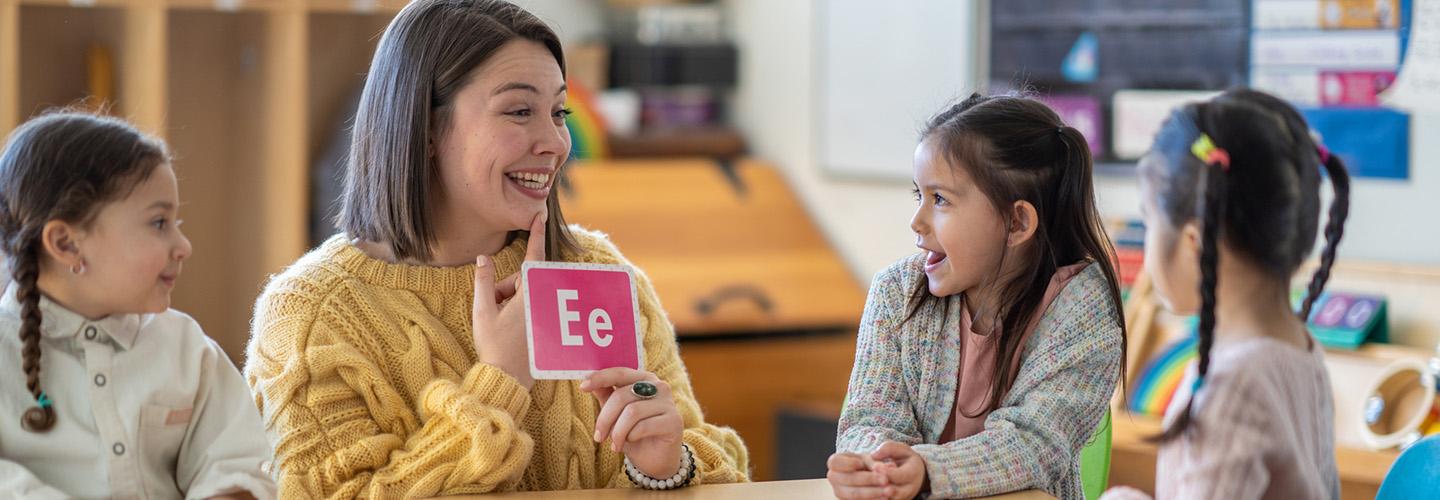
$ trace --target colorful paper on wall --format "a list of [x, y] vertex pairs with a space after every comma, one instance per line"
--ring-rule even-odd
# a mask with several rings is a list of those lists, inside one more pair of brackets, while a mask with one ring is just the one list
[[1381, 96], [1381, 101], [1389, 106], [1410, 110], [1440, 111], [1440, 0], [1411, 0], [1411, 19], [1404, 61], [1395, 84]]
[[1394, 70], [1400, 62], [1400, 41], [1398, 33], [1393, 30], [1376, 30], [1372, 31], [1257, 31], [1253, 34], [1251, 44], [1251, 63], [1253, 68], [1268, 67], [1292, 67], [1315, 68]]
[[1062, 73], [1067, 82], [1086, 83], [1094, 82], [1098, 76], [1099, 60], [1099, 46], [1096, 34], [1089, 32], [1084, 32], [1078, 38], [1065, 58], [1062, 63]]
[[[1404, 80], [1401, 58], [1406, 49], [1407, 33], [1400, 28], [1412, 0], [1253, 0], [1252, 17], [1250, 86], [1276, 95], [1300, 107], [1315, 131], [1323, 137], [1328, 148], [1347, 163], [1352, 176], [1403, 179], [1409, 176], [1409, 117], [1385, 106], [1397, 83], [1397, 71]], [[1308, 20], [1304, 10], [1312, 9]]]
[[1290, 68], [1282, 69], [1260, 68], [1253, 68], [1250, 77], [1250, 86], [1256, 89], [1279, 96], [1296, 105], [1311, 106], [1319, 106], [1321, 101], [1321, 94], [1320, 72], [1312, 68]]
[[1251, 87], [1285, 98], [1293, 104], [1303, 106], [1329, 106], [1372, 107], [1381, 105], [1379, 95], [1394, 83], [1396, 76], [1395, 71], [1355, 70], [1292, 69], [1266, 69], [1256, 68], [1251, 75]]
[[1320, 25], [1320, 0], [1253, 0], [1252, 5], [1252, 24], [1255, 29], [1318, 29]]
[[1393, 71], [1320, 71], [1319, 76], [1319, 96], [1321, 106], [1380, 106], [1379, 94], [1394, 83], [1397, 74]]
[[1301, 107], [1301, 111], [1312, 129], [1318, 133], [1328, 149], [1343, 160], [1352, 176], [1397, 179], [1408, 179], [1410, 128], [1409, 115], [1386, 108], [1313, 108]]
[[1143, 156], [1148, 150], [1155, 134], [1174, 108], [1189, 102], [1204, 101], [1221, 93], [1213, 91], [1123, 90], [1115, 92], [1112, 104], [1115, 155], [1121, 159], [1133, 160]]
[[1090, 148], [1092, 157], [1099, 157], [1105, 154], [1104, 140], [1105, 136], [1104, 125], [1100, 101], [1095, 97], [1087, 95], [1053, 95], [1040, 99], [1060, 115], [1063, 122], [1081, 132]]
[[1254, 28], [1264, 30], [1331, 29], [1361, 30], [1396, 29], [1400, 22], [1400, 6], [1398, 0], [1252, 0], [1252, 23]]
[[1322, 0], [1319, 13], [1321, 27], [1329, 29], [1393, 29], [1399, 26], [1399, 10], [1398, 0]]

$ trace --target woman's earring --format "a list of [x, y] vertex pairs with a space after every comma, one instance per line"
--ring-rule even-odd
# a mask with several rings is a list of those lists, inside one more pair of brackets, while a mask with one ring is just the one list
[[83, 260], [79, 264], [73, 265], [70, 268], [71, 273], [77, 275], [83, 274], [87, 270]]

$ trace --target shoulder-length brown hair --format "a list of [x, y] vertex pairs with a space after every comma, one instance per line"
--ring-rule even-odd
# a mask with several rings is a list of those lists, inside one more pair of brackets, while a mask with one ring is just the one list
[[[352, 237], [389, 244], [396, 259], [429, 260], [436, 237], [430, 199], [439, 177], [426, 149], [436, 131], [447, 130], [455, 96], [470, 79], [470, 74], [506, 43], [519, 39], [539, 42], [551, 52], [564, 75], [565, 67], [563, 50], [556, 34], [537, 17], [517, 6], [501, 0], [418, 0], [405, 7], [387, 27], [374, 55], [357, 110], [338, 225]], [[562, 259], [562, 252], [575, 252], [580, 248], [567, 228], [557, 198], [558, 190], [553, 190], [547, 200], [546, 259]]]

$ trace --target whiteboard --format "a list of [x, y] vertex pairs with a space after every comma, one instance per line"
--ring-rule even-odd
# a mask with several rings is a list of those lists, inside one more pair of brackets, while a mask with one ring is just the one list
[[909, 181], [913, 155], [924, 122], [948, 104], [960, 100], [979, 89], [979, 45], [983, 35], [980, 10], [985, 0], [892, 0], [884, 3], [871, 0], [815, 0], [818, 26], [816, 83], [818, 119], [816, 144], [818, 161], [824, 171], [839, 177]]

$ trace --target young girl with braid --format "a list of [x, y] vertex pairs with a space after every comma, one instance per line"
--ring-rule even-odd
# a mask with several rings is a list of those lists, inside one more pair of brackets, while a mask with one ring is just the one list
[[[1327, 280], [1348, 210], [1349, 181], [1343, 163], [1313, 138], [1305, 121], [1295, 109], [1273, 96], [1250, 90], [1234, 90], [1206, 102], [1188, 105], [1176, 110], [1162, 126], [1151, 149], [1139, 164], [1144, 220], [1146, 226], [1145, 265], [1165, 306], [1174, 313], [1199, 314], [1198, 355], [1166, 413], [1157, 466], [1156, 497], [1171, 499], [1339, 498], [1333, 439], [1333, 401], [1321, 347], [1306, 329], [1305, 320]], [[1319, 225], [1321, 175], [1327, 173], [1336, 196], [1330, 206], [1319, 266], [1297, 313], [1290, 299], [1291, 278], [1312, 250]], [[1116, 488], [1105, 499], [1145, 497], [1134, 489]]]
[[0, 156], [0, 237], [13, 279], [0, 298], [0, 392], [0, 498], [144, 498], [274, 498], [274, 484], [260, 469], [271, 456], [258, 415], [242, 377], [223, 352], [190, 317], [169, 308], [171, 291], [192, 246], [179, 229], [177, 183], [165, 145], [115, 118], [60, 112], [37, 117], [15, 130]]

